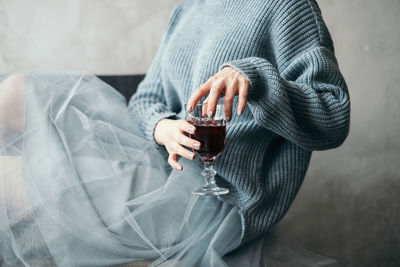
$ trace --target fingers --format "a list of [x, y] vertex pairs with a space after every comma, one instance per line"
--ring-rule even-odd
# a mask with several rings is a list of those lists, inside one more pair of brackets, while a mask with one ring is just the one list
[[230, 67], [224, 68], [197, 89], [190, 98], [188, 102], [188, 107], [189, 113], [195, 107], [201, 98], [208, 94], [207, 98], [203, 103], [207, 103], [207, 107], [203, 107], [203, 114], [211, 117], [215, 115], [216, 108], [219, 98], [224, 97], [224, 104], [225, 120], [230, 121], [232, 117], [232, 113], [233, 103], [235, 95], [239, 95], [238, 102], [238, 106], [236, 111], [238, 115], [241, 115], [245, 110], [250, 83], [246, 76], [245, 76], [237, 70]]
[[202, 106], [202, 116], [205, 117], [207, 116], [208, 106], [209, 96], [207, 96], [207, 98], [203, 101]]
[[247, 98], [250, 85], [248, 80], [246, 78], [242, 77], [240, 78], [239, 79], [239, 101], [237, 110], [237, 114], [239, 115], [243, 114], [244, 111], [246, 106]]
[[192, 160], [196, 157], [195, 156], [194, 152], [190, 151], [186, 149], [181, 145], [177, 143], [175, 143], [174, 146], [174, 154], [178, 154], [176, 155], [181, 156], [187, 159]]
[[224, 109], [225, 119], [228, 123], [231, 120], [232, 116], [232, 110], [234, 98], [235, 94], [230, 91], [227, 91], [227, 93], [224, 98]]
[[212, 88], [210, 91], [210, 92], [207, 103], [207, 113], [208, 117], [212, 117], [215, 113], [216, 107], [219, 99], [226, 87], [224, 82], [218, 82], [220, 83], [213, 84]]
[[178, 126], [181, 131], [184, 132], [191, 134], [194, 134], [196, 129], [195, 126], [194, 126], [185, 120], [181, 120], [177, 121], [179, 125]]
[[208, 93], [211, 89], [212, 79], [209, 79], [208, 81], [195, 90], [195, 91], [190, 98], [187, 104], [187, 105], [189, 112], [195, 107], [200, 99], [204, 96], [208, 94]]
[[[181, 145], [191, 148], [195, 150], [197, 150], [199, 149], [201, 145], [200, 142], [199, 142], [188, 137], [183, 134], [178, 134], [178, 136], [176, 138], [176, 142]], [[183, 154], [182, 156], [184, 156]]]
[[176, 129], [174, 132], [168, 134], [168, 138], [169, 140], [165, 146], [169, 154], [168, 163], [175, 169], [180, 171], [183, 170], [182, 165], [177, 162], [178, 157], [183, 157], [192, 160], [195, 158], [195, 153], [192, 151], [190, 151], [183, 146], [185, 146], [194, 150], [199, 150], [201, 145], [199, 141], [192, 139], [185, 135], [185, 133], [194, 134], [196, 130], [196, 128], [185, 120], [177, 120], [179, 121], [174, 121]]
[[195, 126], [184, 120], [180, 120], [178, 121], [179, 125], [179, 129], [183, 132], [178, 132], [175, 138], [175, 140], [178, 144], [197, 150], [199, 149], [201, 144], [196, 140], [192, 139], [188, 137], [184, 134], [181, 133], [184, 132], [191, 134], [194, 134], [196, 130]]
[[182, 165], [177, 162], [177, 154], [173, 153], [175, 154], [169, 154], [168, 161], [168, 162], [172, 168], [176, 169], [177, 170], [182, 171], [183, 169]]
[[175, 169], [180, 171], [184, 169], [183, 168], [182, 165], [177, 162], [178, 157], [181, 156], [190, 160], [192, 160], [195, 158], [195, 154], [192, 152], [184, 148], [180, 145], [178, 143], [173, 143], [173, 145], [168, 147], [167, 148], [167, 149], [169, 153], [168, 163]]

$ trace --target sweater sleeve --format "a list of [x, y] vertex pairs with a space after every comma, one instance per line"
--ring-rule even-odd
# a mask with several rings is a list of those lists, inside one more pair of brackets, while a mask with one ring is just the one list
[[297, 56], [285, 70], [280, 74], [277, 69], [265, 59], [254, 57], [246, 58], [224, 64], [224, 66], [232, 66], [248, 77], [250, 84], [248, 99], [250, 109], [257, 123], [296, 144], [308, 150], [322, 150], [337, 147], [343, 142], [348, 134], [349, 127], [350, 102], [346, 84], [339, 70], [336, 59], [331, 51], [324, 47], [315, 47]]
[[161, 60], [163, 55], [163, 51], [165, 48], [169, 38], [172, 33], [181, 13], [181, 7], [179, 4], [171, 14], [166, 31], [163, 36], [161, 43], [150, 67], [143, 81], [138, 86], [137, 92], [131, 97], [128, 105], [128, 109], [132, 115], [136, 117], [139, 122], [139, 126], [142, 130], [146, 138], [150, 141], [154, 141], [154, 137], [153, 135], [156, 124], [162, 119], [167, 118], [174, 118], [177, 114], [169, 109], [165, 99], [162, 81], [162, 77]]

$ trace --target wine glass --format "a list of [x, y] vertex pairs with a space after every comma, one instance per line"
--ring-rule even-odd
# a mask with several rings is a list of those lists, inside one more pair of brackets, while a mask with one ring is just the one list
[[193, 194], [202, 195], [220, 195], [229, 193], [229, 189], [218, 187], [216, 184], [214, 179], [216, 172], [213, 168], [215, 159], [222, 153], [225, 144], [226, 128], [226, 122], [224, 119], [224, 108], [223, 103], [217, 104], [216, 109], [212, 117], [207, 116], [207, 104], [203, 103], [204, 104], [199, 104], [189, 113], [185, 104], [186, 116], [186, 120], [197, 128], [194, 134], [190, 134], [190, 138], [194, 139], [200, 142], [201, 146], [199, 150], [193, 150], [200, 158], [203, 162], [204, 166], [202, 173], [205, 179], [206, 184], [197, 190], [192, 192]]

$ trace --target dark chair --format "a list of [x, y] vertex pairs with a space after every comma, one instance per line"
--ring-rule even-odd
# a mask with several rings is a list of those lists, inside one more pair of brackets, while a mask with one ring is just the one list
[[110, 85], [120, 92], [126, 98], [127, 102], [128, 102], [130, 98], [136, 91], [137, 87], [139, 84], [144, 78], [145, 74], [136, 74], [134, 75], [98, 75], [98, 77], [106, 83]]

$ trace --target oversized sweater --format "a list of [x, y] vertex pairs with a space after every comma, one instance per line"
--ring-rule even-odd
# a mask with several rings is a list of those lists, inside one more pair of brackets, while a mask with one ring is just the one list
[[[129, 103], [129, 110], [139, 120], [146, 137], [154, 142], [153, 132], [157, 122], [164, 118], [184, 118], [184, 106], [195, 89], [225, 66], [231, 66], [245, 75], [250, 81], [247, 108], [242, 116], [235, 115], [227, 125], [227, 137], [224, 151], [215, 162], [215, 168], [218, 173], [217, 183], [229, 189], [230, 193], [219, 198], [239, 207], [242, 224], [241, 244], [260, 236], [281, 219], [288, 209], [300, 187], [307, 171], [312, 151], [329, 149], [341, 145], [348, 134], [349, 126], [350, 100], [346, 84], [339, 70], [331, 38], [316, 2], [312, 0], [186, 0], [177, 6], [172, 13], [161, 44], [148, 73]], [[238, 97], [234, 99], [233, 112], [237, 109]]]

